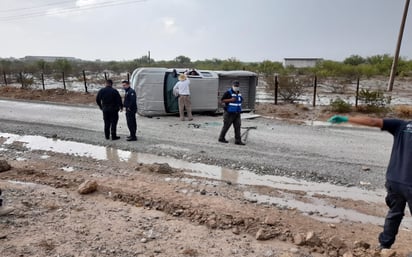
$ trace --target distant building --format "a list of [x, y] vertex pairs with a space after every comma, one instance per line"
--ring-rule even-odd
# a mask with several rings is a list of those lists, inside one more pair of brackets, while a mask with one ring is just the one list
[[318, 62], [324, 60], [321, 58], [284, 58], [284, 67], [292, 66], [296, 68], [300, 68], [315, 67]]
[[43, 60], [46, 62], [53, 62], [57, 60], [65, 59], [69, 61], [77, 61], [81, 60], [73, 57], [54, 56], [26, 56], [21, 60], [28, 61], [36, 61]]

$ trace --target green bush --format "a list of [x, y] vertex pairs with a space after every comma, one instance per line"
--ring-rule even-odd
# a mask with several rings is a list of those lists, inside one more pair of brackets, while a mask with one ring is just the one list
[[389, 108], [386, 106], [389, 105], [391, 101], [391, 97], [390, 96], [386, 97], [383, 91], [377, 90], [379, 91], [373, 91], [366, 89], [362, 89], [359, 93], [359, 101], [361, 102], [361, 106], [358, 107], [358, 111], [368, 113], [383, 113], [388, 112]]
[[386, 97], [384, 96], [384, 92], [379, 90], [377, 91], [372, 91], [368, 89], [362, 89], [359, 93], [359, 100], [364, 104], [367, 106], [384, 107], [391, 102], [391, 98], [390, 96]]
[[331, 110], [334, 112], [341, 113], [346, 113], [350, 112], [352, 108], [351, 104], [348, 103], [339, 97], [334, 100], [333, 99], [330, 103]]
[[303, 94], [304, 90], [304, 81], [302, 81], [298, 80], [293, 77], [281, 76], [283, 77], [279, 77], [279, 95], [282, 100], [286, 102], [292, 103], [299, 99], [299, 97]]

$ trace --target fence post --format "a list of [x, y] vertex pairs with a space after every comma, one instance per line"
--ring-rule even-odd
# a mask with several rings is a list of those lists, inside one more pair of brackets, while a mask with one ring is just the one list
[[130, 75], [128, 71], [127, 76], [127, 80], [130, 84]]
[[42, 87], [44, 91], [45, 89], [44, 76], [43, 72], [42, 74], [41, 72]]
[[313, 107], [317, 106], [316, 105], [316, 98], [317, 82], [317, 77], [315, 74], [314, 82], [314, 86], [313, 101]]
[[8, 84], [6, 74], [3, 70], [3, 75], [5, 84], [7, 87]]
[[359, 92], [360, 80], [358, 76], [357, 81], [356, 94], [355, 105], [356, 109], [358, 106]]
[[7, 86], [8, 85], [7, 80], [6, 74], [3, 70], [3, 74], [5, 85]]
[[106, 71], [105, 73], [104, 71], [104, 75], [106, 82], [108, 80], [107, 75]]
[[24, 88], [24, 82], [22, 72], [19, 73], [21, 82], [22, 88]]
[[64, 90], [66, 90], [65, 77], [65, 75], [63, 71], [62, 73], [62, 78], [63, 82]]
[[87, 85], [86, 74], [85, 75], [85, 70], [82, 71], [83, 75], [84, 82], [85, 92], [88, 93]]
[[274, 97], [275, 105], [279, 104], [278, 103], [278, 87], [279, 83], [278, 81], [278, 77], [276, 74], [275, 79], [275, 88]]

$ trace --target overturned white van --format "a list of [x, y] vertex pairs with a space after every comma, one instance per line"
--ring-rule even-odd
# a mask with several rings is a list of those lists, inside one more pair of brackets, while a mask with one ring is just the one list
[[[257, 80], [258, 82], [257, 74], [249, 71], [221, 71], [195, 70], [197, 75], [186, 75], [190, 80], [190, 87], [192, 108], [192, 112], [197, 113], [201, 112], [218, 113], [223, 111], [220, 99], [223, 94], [230, 88], [232, 80], [238, 80], [240, 83], [240, 90], [244, 100], [242, 107], [243, 111], [250, 111], [254, 109], [255, 105]], [[133, 73], [131, 77], [131, 86], [135, 89], [137, 96], [138, 113], [143, 116], [150, 116], [171, 114], [178, 113], [178, 103], [177, 99], [173, 94], [173, 88], [178, 80], [178, 75], [185, 72], [186, 69], [148, 68], [138, 68]]]

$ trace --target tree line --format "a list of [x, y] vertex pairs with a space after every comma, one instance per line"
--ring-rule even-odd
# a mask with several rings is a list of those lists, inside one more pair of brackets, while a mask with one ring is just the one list
[[[256, 72], [266, 76], [283, 75], [306, 75], [315, 74], [320, 77], [342, 77], [353, 78], [357, 77], [388, 76], [391, 68], [393, 57], [386, 54], [384, 55], [376, 55], [368, 57], [364, 57], [357, 55], [352, 55], [341, 61], [323, 60], [318, 62], [315, 67], [307, 68], [284, 67], [282, 62], [266, 60], [261, 62], [243, 62], [235, 58], [231, 58], [223, 60], [215, 58], [211, 59], [192, 61], [189, 57], [182, 55], [167, 61], [163, 60], [157, 61], [146, 56], [141, 57], [130, 61], [73, 61], [65, 59], [58, 59], [53, 62], [47, 62], [43, 60], [31, 61], [27, 61], [15, 59], [0, 59], [0, 73], [9, 75], [21, 73], [37, 74], [41, 73], [45, 75], [64, 72], [68, 76], [72, 75], [76, 76], [85, 70], [91, 73], [100, 73], [107, 71], [119, 74], [123, 72], [127, 72], [132, 73], [135, 68], [142, 67], [190, 68], [210, 70], [246, 70]], [[397, 75], [404, 77], [412, 76], [412, 61], [405, 58], [400, 58], [397, 69]]]

